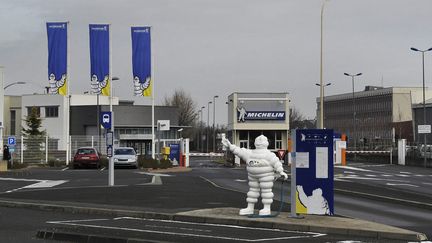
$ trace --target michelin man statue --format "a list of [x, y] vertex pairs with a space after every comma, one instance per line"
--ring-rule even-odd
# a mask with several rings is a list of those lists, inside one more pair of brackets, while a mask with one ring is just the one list
[[241, 148], [231, 144], [228, 139], [224, 138], [222, 140], [222, 144], [234, 154], [238, 156], [246, 162], [249, 182], [249, 190], [247, 194], [247, 207], [240, 210], [239, 215], [250, 215], [254, 213], [254, 207], [257, 202], [260, 195], [264, 206], [259, 212], [259, 216], [267, 216], [271, 214], [271, 203], [272, 205], [274, 195], [272, 191], [273, 183], [276, 177], [283, 176], [286, 181], [287, 175], [283, 170], [282, 164], [275, 154], [267, 149], [268, 145], [269, 145], [267, 137], [260, 135], [255, 140], [255, 149], [253, 150]]

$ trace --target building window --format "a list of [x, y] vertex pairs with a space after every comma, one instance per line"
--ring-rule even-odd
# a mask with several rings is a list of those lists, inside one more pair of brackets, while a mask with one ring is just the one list
[[11, 110], [10, 113], [10, 135], [16, 135], [16, 112], [15, 110]]
[[35, 109], [38, 116], [40, 117], [40, 107], [33, 106], [33, 107], [27, 107], [27, 116], [30, 116], [32, 112], [32, 109], [34, 108]]
[[58, 106], [48, 106], [46, 107], [45, 108], [45, 117], [58, 117]]

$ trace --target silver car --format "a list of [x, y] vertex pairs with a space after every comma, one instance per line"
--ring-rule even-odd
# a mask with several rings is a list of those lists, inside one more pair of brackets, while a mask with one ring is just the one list
[[119, 147], [114, 149], [113, 159], [115, 167], [125, 166], [137, 168], [138, 164], [137, 161], [138, 157], [135, 152], [134, 148], [128, 147]]

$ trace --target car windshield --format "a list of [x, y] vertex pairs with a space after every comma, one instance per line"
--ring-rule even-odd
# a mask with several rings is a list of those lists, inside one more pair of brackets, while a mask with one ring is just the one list
[[82, 155], [84, 155], [95, 154], [95, 150], [93, 149], [79, 149], [77, 152], [77, 154]]
[[135, 153], [134, 149], [131, 149], [128, 148], [124, 149], [116, 149], [114, 154], [117, 155], [135, 155]]

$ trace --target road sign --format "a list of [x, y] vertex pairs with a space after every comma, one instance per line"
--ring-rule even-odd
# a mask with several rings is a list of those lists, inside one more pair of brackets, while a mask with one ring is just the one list
[[8, 137], [8, 145], [16, 145], [16, 138], [12, 136]]
[[107, 146], [107, 157], [112, 157], [113, 153], [113, 149], [112, 146]]
[[108, 146], [112, 146], [113, 144], [113, 133], [112, 131], [108, 131], [106, 134], [106, 145]]
[[280, 160], [284, 160], [285, 156], [287, 152], [286, 150], [278, 150], [277, 152], [277, 156], [278, 156]]
[[102, 126], [106, 129], [111, 129], [112, 123], [112, 116], [111, 112], [101, 112], [100, 123], [101, 121]]
[[430, 134], [431, 132], [431, 125], [418, 125], [418, 133], [421, 134]]
[[170, 120], [158, 120], [157, 123], [157, 130], [160, 131], [169, 131], [170, 129]]

